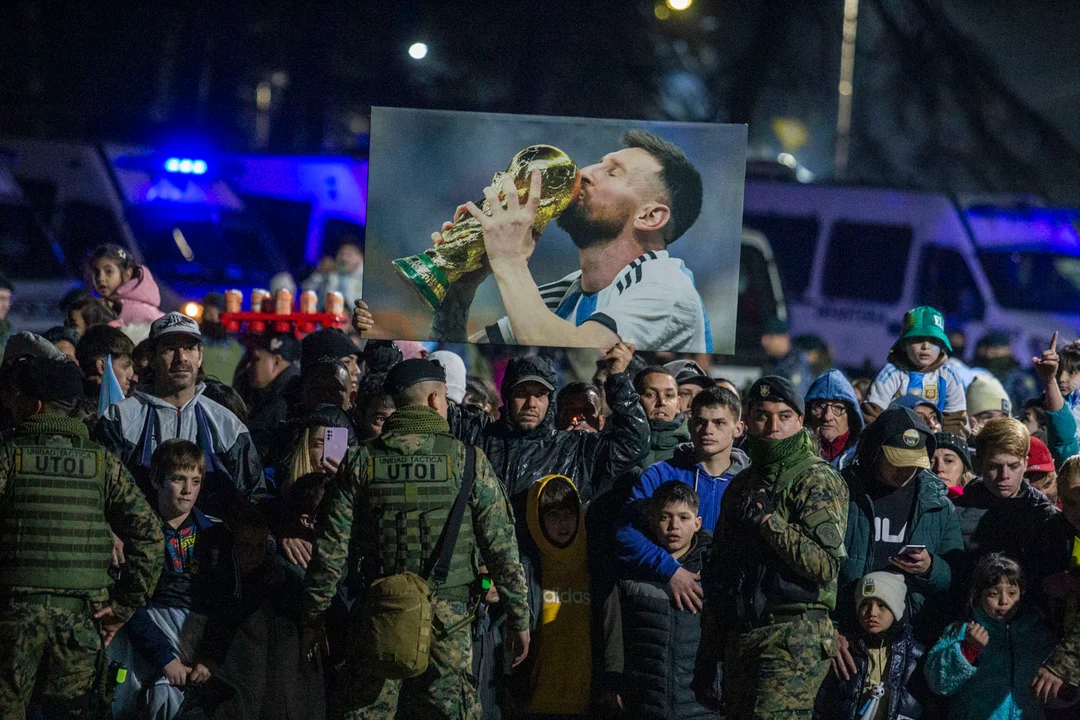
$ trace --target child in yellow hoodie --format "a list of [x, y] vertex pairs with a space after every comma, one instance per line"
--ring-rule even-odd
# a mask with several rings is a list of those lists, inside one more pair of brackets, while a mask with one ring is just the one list
[[522, 557], [526, 561], [530, 603], [534, 612], [527, 685], [522, 711], [527, 716], [585, 716], [589, 709], [592, 667], [591, 640], [591, 595], [587, 560], [585, 527], [580, 498], [573, 482], [565, 476], [551, 475], [540, 479], [531, 486], [526, 507], [528, 528], [537, 550], [531, 564], [527, 553]]

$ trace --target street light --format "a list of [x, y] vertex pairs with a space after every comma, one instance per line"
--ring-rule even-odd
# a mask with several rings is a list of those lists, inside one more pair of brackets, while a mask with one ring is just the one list
[[688, 9], [694, 0], [667, 0], [667, 6], [673, 10], [678, 11], [682, 11]]
[[428, 48], [426, 44], [421, 42], [416, 42], [411, 45], [408, 50], [408, 53], [413, 59], [418, 60], [425, 58], [428, 52]]

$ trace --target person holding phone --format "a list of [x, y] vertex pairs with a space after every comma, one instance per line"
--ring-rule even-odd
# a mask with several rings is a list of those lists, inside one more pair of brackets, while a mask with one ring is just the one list
[[[848, 485], [850, 496], [845, 543], [848, 557], [841, 561], [837, 609], [834, 617], [841, 629], [849, 632], [855, 629], [854, 589], [859, 579], [872, 572], [888, 571], [905, 575], [908, 613], [916, 637], [923, 643], [934, 640], [944, 625], [945, 598], [953, 582], [954, 567], [964, 546], [956, 511], [946, 497], [946, 487], [930, 470], [930, 460], [936, 449], [935, 437], [920, 416], [908, 408], [890, 408], [866, 429], [859, 444], [855, 461], [841, 473]], [[837, 672], [845, 681], [856, 670], [844, 636], [837, 633], [838, 656], [834, 663]]]

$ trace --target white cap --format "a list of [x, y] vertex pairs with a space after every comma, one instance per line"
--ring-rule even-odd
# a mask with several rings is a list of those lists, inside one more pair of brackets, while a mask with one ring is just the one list
[[437, 351], [429, 354], [427, 359], [439, 362], [446, 374], [447, 397], [456, 403], [462, 403], [465, 395], [466, 371], [464, 362], [457, 354], [447, 351]]
[[200, 328], [196, 321], [188, 316], [178, 312], [171, 312], [152, 322], [149, 339], [155, 341], [166, 335], [180, 333], [193, 336], [202, 343], [202, 337]]

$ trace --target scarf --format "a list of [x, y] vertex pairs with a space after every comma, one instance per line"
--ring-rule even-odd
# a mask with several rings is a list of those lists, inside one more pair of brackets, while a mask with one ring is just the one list
[[447, 420], [441, 416], [433, 409], [426, 406], [406, 406], [395, 411], [385, 422], [384, 431], [400, 435], [417, 435], [438, 433], [449, 434], [449, 425]]
[[750, 437], [747, 441], [745, 448], [750, 458], [752, 467], [756, 468], [761, 476], [767, 478], [776, 478], [784, 468], [789, 467], [809, 456], [816, 455], [812, 439], [806, 430], [802, 429], [793, 436], [780, 440]]
[[49, 434], [71, 435], [85, 440], [89, 440], [89, 433], [85, 424], [76, 419], [64, 416], [49, 414], [37, 414], [23, 421], [20, 425], [17, 432], [17, 436], [27, 436]]
[[847, 443], [851, 435], [850, 430], [830, 442], [819, 437], [821, 449], [821, 455], [827, 462], [831, 462], [845, 451]]

